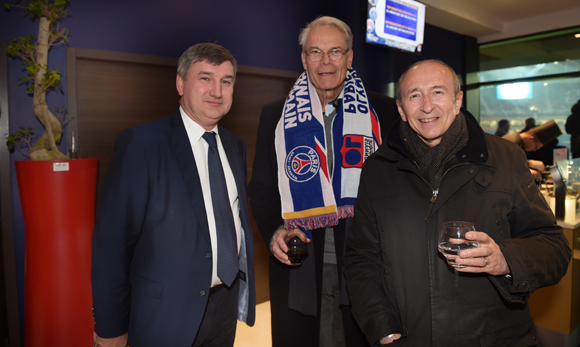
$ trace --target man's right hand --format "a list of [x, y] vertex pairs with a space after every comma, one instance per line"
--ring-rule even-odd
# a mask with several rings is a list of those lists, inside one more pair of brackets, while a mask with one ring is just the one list
[[93, 333], [94, 341], [98, 340], [97, 346], [100, 347], [126, 347], [128, 342], [128, 333], [126, 333], [120, 336], [112, 338], [106, 338], [98, 337], [96, 333], [96, 332]]
[[283, 264], [292, 265], [286, 253], [288, 249], [286, 242], [297, 235], [303, 242], [309, 243], [312, 241], [306, 237], [306, 236], [300, 229], [296, 229], [288, 230], [281, 226], [274, 234], [271, 240], [270, 246], [270, 250], [275, 257]]

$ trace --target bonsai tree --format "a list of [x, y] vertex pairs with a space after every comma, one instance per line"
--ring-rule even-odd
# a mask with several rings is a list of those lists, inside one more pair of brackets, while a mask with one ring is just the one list
[[[36, 116], [44, 127], [44, 132], [40, 136], [35, 144], [31, 147], [29, 156], [33, 160], [44, 160], [64, 159], [68, 156], [58, 150], [57, 145], [62, 139], [63, 129], [63, 119], [59, 119], [49, 110], [46, 100], [46, 96], [49, 91], [60, 87], [60, 76], [57, 70], [48, 68], [48, 54], [51, 47], [67, 43], [68, 30], [59, 28], [58, 22], [68, 15], [67, 5], [70, 0], [31, 0], [26, 7], [6, 4], [4, 8], [19, 7], [32, 18], [39, 18], [38, 36], [36, 42], [33, 36], [15, 38], [12, 44], [7, 47], [7, 52], [10, 56], [21, 58], [28, 74], [22, 79], [29, 85], [27, 90], [33, 93], [33, 109]], [[22, 143], [30, 145], [30, 128], [26, 129], [20, 128], [21, 130], [7, 137], [7, 143], [9, 147]]]

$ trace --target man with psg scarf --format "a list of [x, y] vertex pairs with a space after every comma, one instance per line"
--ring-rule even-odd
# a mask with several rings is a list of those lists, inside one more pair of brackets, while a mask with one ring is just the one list
[[[287, 212], [281, 200], [293, 199], [295, 210], [299, 200], [303, 199], [312, 189], [302, 188], [289, 197], [278, 182], [291, 181], [293, 175], [319, 174], [339, 185], [338, 175], [352, 168], [344, 167], [347, 160], [359, 171], [366, 154], [358, 155], [367, 149], [374, 150], [372, 141], [359, 144], [359, 150], [347, 154], [349, 141], [373, 138], [378, 142], [398, 117], [395, 101], [391, 98], [364, 90], [362, 83], [353, 69], [352, 31], [344, 22], [332, 17], [320, 17], [303, 28], [300, 37], [302, 63], [306, 72], [298, 80], [288, 98], [266, 105], [262, 110], [257, 139], [252, 178], [249, 187], [249, 196], [253, 214], [263, 238], [271, 253], [269, 268], [273, 346], [368, 346], [351, 314], [342, 271], [342, 257], [346, 231], [352, 217], [342, 218], [313, 230], [301, 229], [281, 215], [297, 215], [297, 211]], [[315, 154], [309, 162], [308, 153], [301, 153], [301, 127], [307, 127], [302, 121], [314, 120], [317, 116], [315, 109], [319, 109], [318, 122], [314, 122], [324, 134], [316, 136], [324, 150], [319, 163]], [[309, 243], [310, 254], [301, 266], [293, 266], [288, 259], [286, 241], [295, 236]], [[299, 160], [302, 156], [313, 169], [294, 172], [290, 164], [285, 168], [279, 164], [287, 158]], [[348, 114], [355, 111], [363, 111], [360, 122], [346, 127]], [[287, 145], [294, 142], [294, 147], [286, 149], [286, 158], [279, 149], [282, 135]], [[358, 176], [344, 184], [356, 195]], [[365, 135], [347, 133], [360, 125], [369, 131]], [[333, 132], [339, 122], [344, 125], [340, 136]], [[291, 112], [295, 104], [295, 110], [309, 110], [296, 116]], [[311, 184], [318, 180], [307, 177], [302, 180]], [[308, 85], [311, 92], [307, 100], [305, 95]]]

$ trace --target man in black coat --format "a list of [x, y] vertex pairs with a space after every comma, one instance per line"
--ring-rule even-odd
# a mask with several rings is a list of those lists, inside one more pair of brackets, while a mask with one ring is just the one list
[[[572, 252], [565, 236], [527, 168], [524, 152], [514, 144], [484, 132], [473, 116], [461, 108], [463, 93], [455, 73], [449, 66], [438, 60], [427, 60], [412, 65], [400, 78], [397, 99], [401, 119], [393, 125], [380, 148], [364, 163], [353, 222], [347, 236], [344, 265], [353, 313], [371, 345], [392, 343], [396, 346], [496, 346], [509, 347], [538, 345], [537, 335], [528, 305], [528, 298], [537, 288], [557, 284], [567, 271]], [[449, 221], [468, 221], [473, 223], [476, 231], [466, 232], [466, 239], [438, 235], [444, 222]]]
[[580, 156], [580, 99], [578, 102], [571, 107], [572, 114], [568, 116], [565, 126], [566, 132], [571, 135], [571, 146], [572, 158], [576, 158]]
[[[249, 187], [250, 202], [253, 214], [265, 242], [271, 251], [270, 266], [270, 293], [272, 320], [272, 334], [273, 346], [367, 346], [366, 342], [351, 314], [342, 274], [342, 258], [346, 230], [351, 218], [340, 219], [338, 225], [312, 230], [312, 242], [297, 228], [285, 228], [282, 216], [282, 207], [279, 186], [279, 168], [275, 146], [277, 126], [283, 114], [285, 99], [264, 106], [261, 115], [252, 177]], [[302, 61], [310, 83], [315, 89], [311, 99], [318, 97], [323, 114], [327, 148], [335, 153], [340, 152], [340, 148], [332, 147], [330, 131], [334, 116], [350, 99], [345, 94], [345, 80], [350, 81], [350, 75], [357, 75], [352, 68], [352, 32], [344, 22], [332, 17], [320, 17], [301, 31], [300, 40], [303, 49]], [[368, 99], [379, 119], [381, 138], [398, 117], [395, 100], [376, 93], [367, 92]], [[286, 253], [287, 249], [285, 240], [296, 235], [310, 243], [310, 255], [301, 266], [291, 266]], [[333, 169], [338, 170], [341, 164], [336, 160], [329, 160], [327, 168], [331, 174]], [[332, 152], [327, 156], [332, 159]], [[353, 183], [358, 186], [358, 179]]]

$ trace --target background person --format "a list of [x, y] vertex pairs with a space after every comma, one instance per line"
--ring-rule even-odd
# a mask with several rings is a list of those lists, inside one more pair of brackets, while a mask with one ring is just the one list
[[580, 157], [580, 99], [578, 102], [571, 107], [572, 114], [568, 116], [565, 126], [566, 132], [571, 135], [571, 146], [572, 158]]
[[[518, 133], [516, 132], [502, 136], [502, 138], [514, 143], [527, 152], [534, 152], [557, 138], [562, 133], [557, 124], [553, 120], [526, 131]], [[528, 159], [528, 166], [533, 177], [537, 180], [541, 180], [542, 177], [541, 172], [547, 169], [541, 160]]]
[[530, 117], [530, 118], [525, 119], [525, 127], [520, 131], [521, 133], [526, 132], [535, 127], [536, 127], [536, 121], [535, 119]]
[[[339, 197], [346, 196], [347, 203], [339, 206], [347, 214], [349, 205], [355, 198], [362, 161], [371, 153], [382, 135], [378, 133], [377, 115], [383, 135], [397, 117], [395, 101], [391, 98], [367, 91], [353, 69], [352, 31], [344, 22], [332, 17], [320, 17], [307, 25], [300, 34], [301, 58], [305, 72], [297, 81], [287, 100], [281, 100], [265, 106], [262, 110], [258, 132], [253, 174], [249, 187], [250, 202], [253, 214], [264, 240], [272, 255], [269, 266], [270, 292], [273, 346], [366, 346], [366, 341], [351, 314], [343, 279], [342, 258], [346, 228], [351, 218], [340, 218], [337, 223], [318, 226], [311, 233], [310, 254], [300, 267], [291, 266], [286, 253], [285, 239], [298, 234], [305, 241], [306, 236], [290, 218], [284, 222], [282, 200], [293, 199], [294, 206], [308, 203], [307, 198], [311, 192], [320, 191], [323, 180], [327, 189], [331, 179], [334, 185], [347, 181], [342, 192], [329, 189], [324, 191], [335, 196], [324, 201], [343, 203]], [[320, 164], [316, 178], [312, 178], [303, 184], [318, 183], [318, 189], [299, 187], [293, 196], [287, 188], [281, 196], [278, 179], [288, 177], [279, 161], [305, 147], [324, 149], [318, 153]], [[302, 123], [292, 117], [295, 109], [306, 119], [311, 116], [310, 120]], [[312, 215], [306, 218], [317, 225], [324, 216]], [[277, 150], [283, 147], [285, 142], [288, 153]], [[345, 176], [351, 172], [355, 175], [350, 180]], [[288, 123], [288, 132], [280, 130]], [[297, 211], [285, 211], [289, 216]], [[328, 218], [336, 218], [335, 212]]]
[[509, 121], [507, 119], [503, 119], [498, 122], [498, 126], [496, 131], [494, 135], [501, 137], [507, 134], [508, 134], [510, 127]]
[[[524, 152], [515, 145], [483, 131], [473, 116], [460, 108], [463, 94], [454, 71], [448, 65], [436, 60], [427, 60], [412, 65], [400, 78], [396, 102], [402, 119], [390, 129], [383, 145], [364, 164], [352, 228], [348, 231], [344, 262], [353, 313], [371, 345], [378, 343], [411, 346], [531, 346], [538, 345], [535, 329], [527, 303], [530, 294], [539, 287], [556, 284], [566, 272], [571, 255], [571, 250], [548, 205], [543, 198], [527, 169]], [[452, 268], [438, 250], [438, 238], [442, 223], [449, 221], [473, 221], [477, 232], [469, 232], [466, 238], [479, 242], [479, 247], [461, 251], [455, 261], [464, 268]]]
[[252, 326], [255, 318], [255, 298], [252, 233], [250, 227], [246, 193], [245, 146], [239, 138], [218, 125], [219, 120], [230, 110], [237, 64], [230, 52], [217, 44], [203, 43], [192, 46], [183, 53], [178, 62], [176, 84], [181, 106], [171, 117], [123, 131], [117, 140], [114, 154], [104, 183], [99, 212], [93, 235], [92, 282], [95, 324], [100, 346], [126, 346], [128, 337], [131, 347], [150, 347], [233, 346], [237, 318]]

